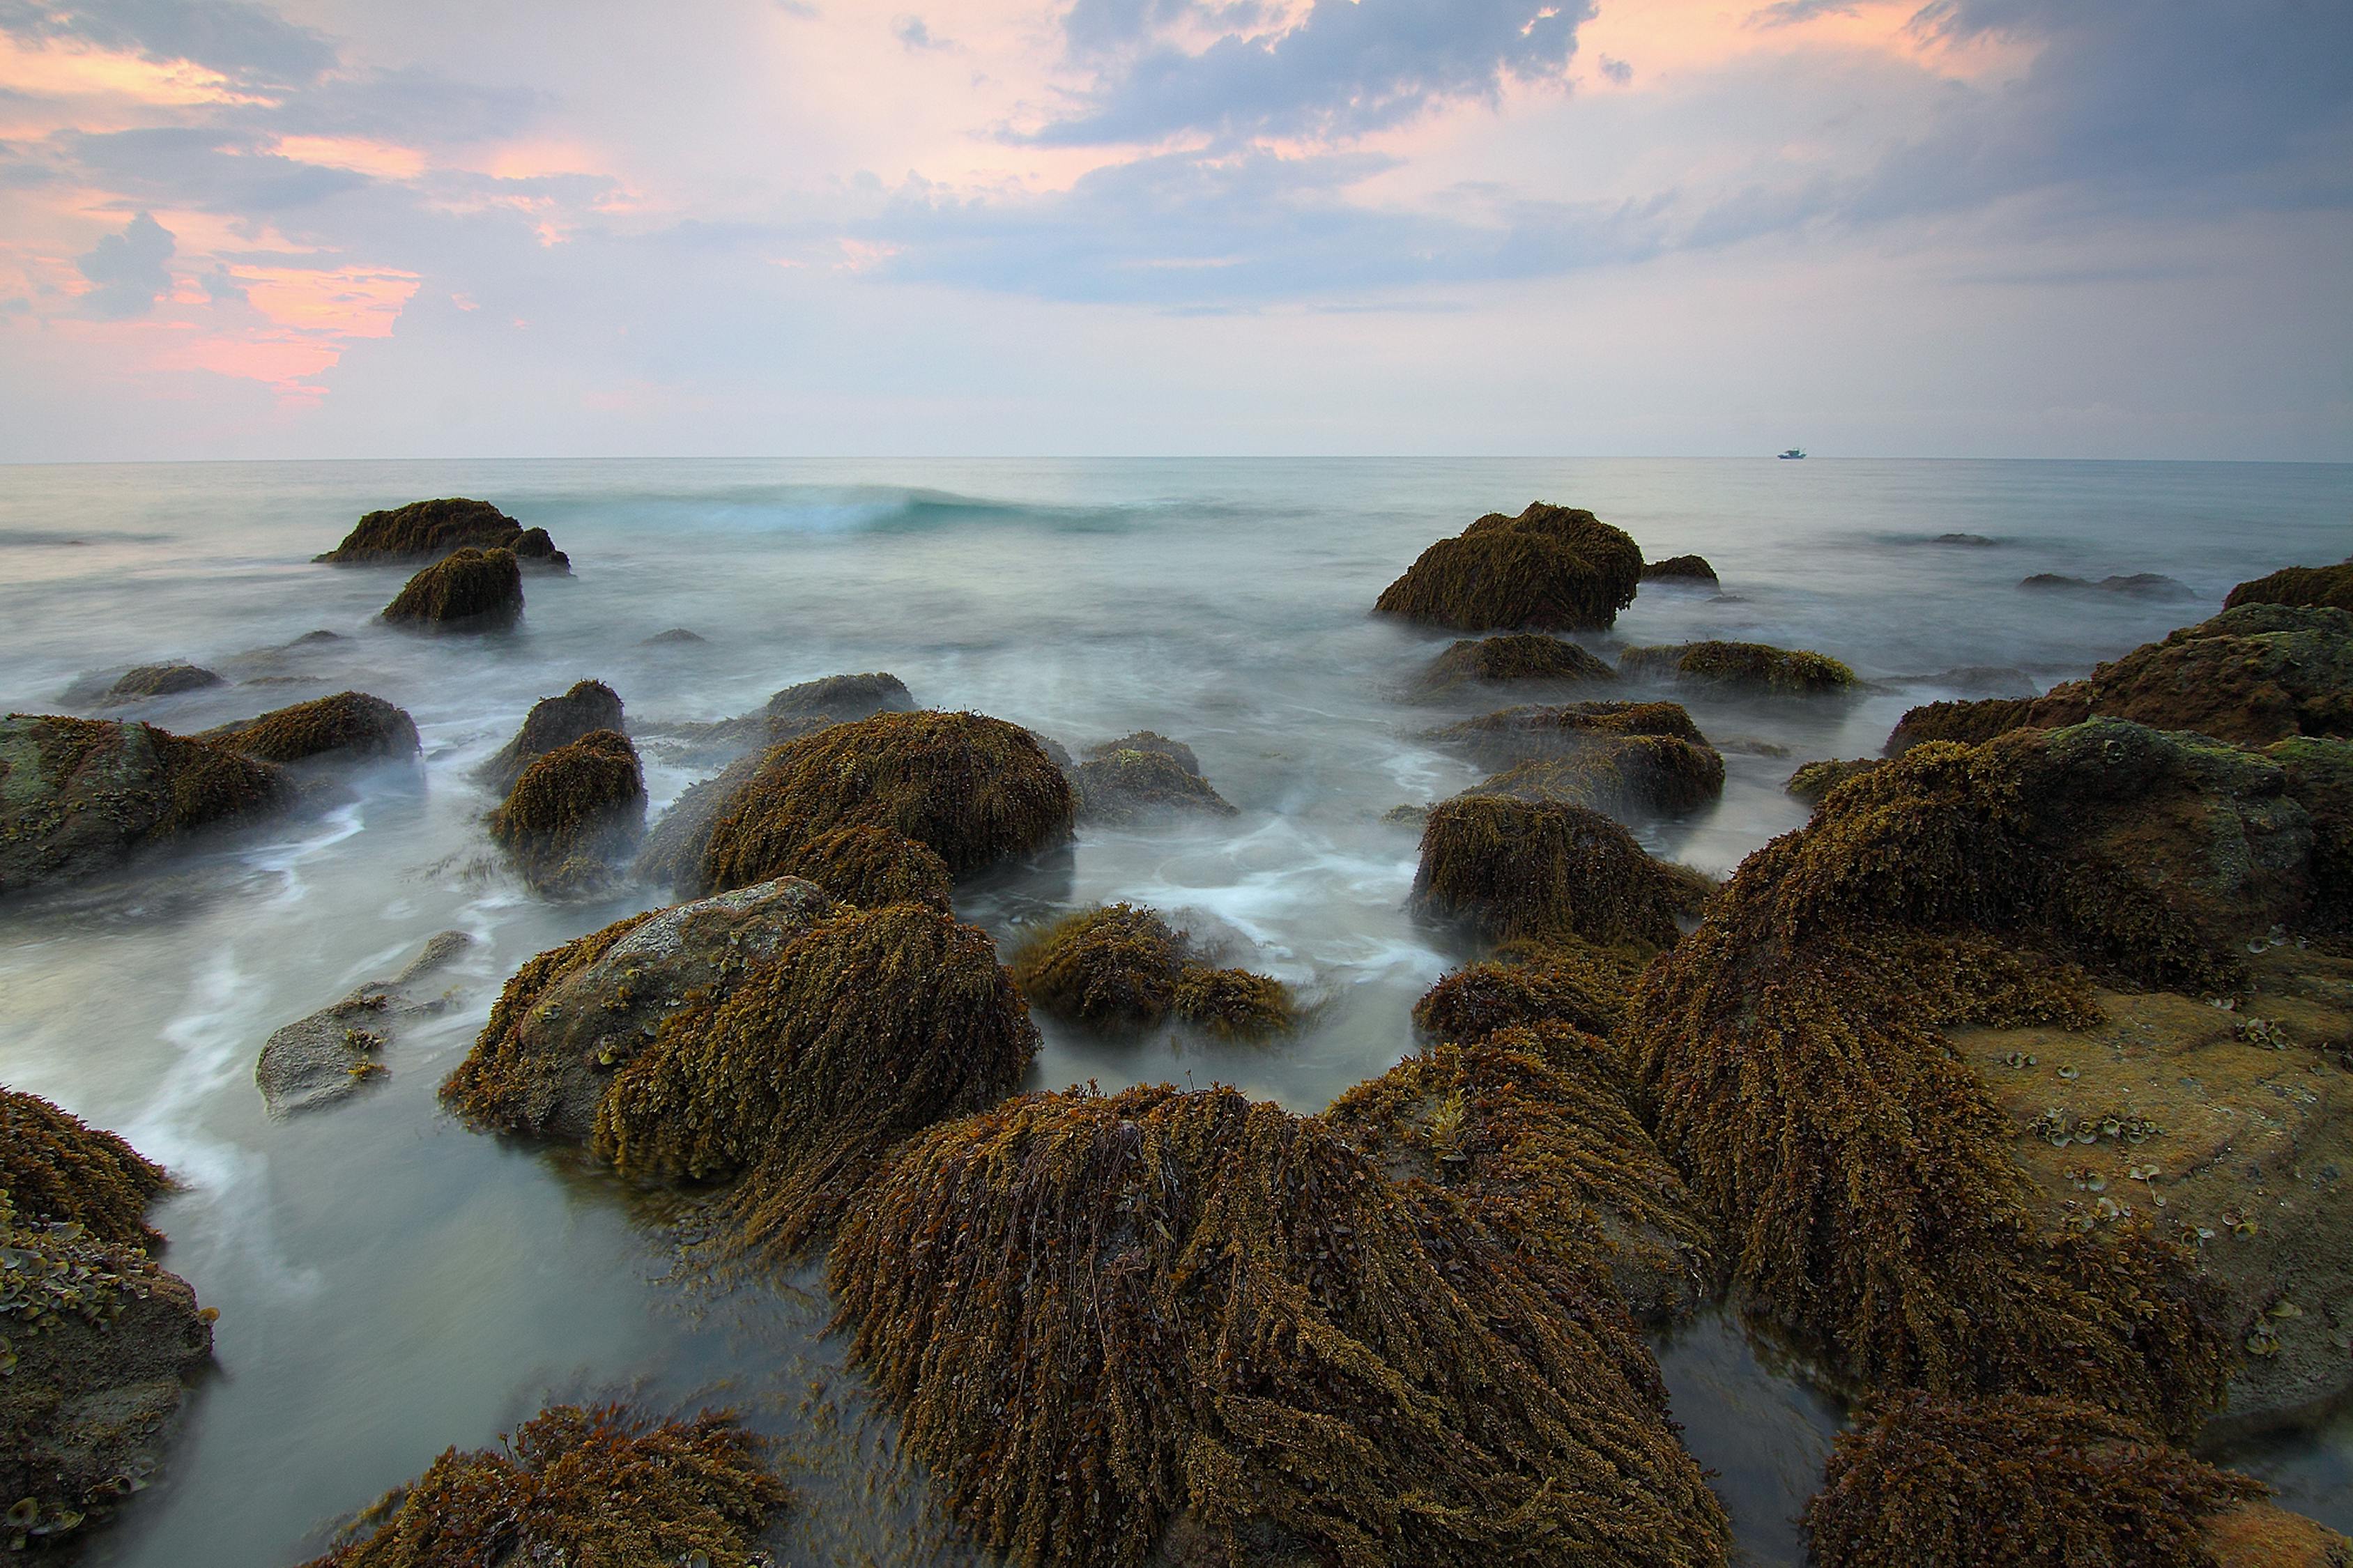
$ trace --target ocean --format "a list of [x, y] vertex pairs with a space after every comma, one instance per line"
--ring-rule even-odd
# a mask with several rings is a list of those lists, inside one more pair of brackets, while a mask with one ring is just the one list
[[[1312, 1004], [1306, 1027], [1273, 1044], [1092, 1040], [1049, 1021], [1030, 1086], [1226, 1083], [1307, 1112], [1414, 1050], [1409, 1005], [1465, 952], [1407, 918], [1417, 831], [1386, 814], [1451, 795], [1482, 775], [1419, 736], [1497, 701], [1411, 704], [1402, 690], [1449, 636], [1371, 616], [1373, 598], [1431, 541], [1536, 499], [1589, 508], [1638, 538], [1647, 556], [1705, 554], [1721, 590], [1651, 584], [1593, 649], [1724, 637], [1820, 650], [1873, 683], [1845, 700], [1689, 701], [1729, 772], [1722, 802], [1689, 819], [1638, 828], [1649, 848], [1719, 875], [1807, 816], [1781, 785], [1808, 759], [1874, 755], [1903, 710], [1937, 698], [2036, 691], [2213, 612], [2233, 583], [2353, 552], [2353, 466], [1815, 459], [738, 460], [291, 463], [0, 467], [0, 703], [21, 712], [83, 711], [123, 668], [178, 658], [217, 670], [227, 682], [123, 710], [183, 733], [345, 688], [385, 697], [415, 716], [425, 761], [374, 770], [327, 810], [206, 842], [122, 878], [0, 910], [0, 1079], [124, 1135], [185, 1182], [154, 1216], [172, 1239], [161, 1260], [219, 1310], [216, 1361], [159, 1484], [88, 1551], [89, 1563], [191, 1568], [298, 1562], [334, 1521], [457, 1447], [488, 1444], [550, 1399], [628, 1398], [665, 1412], [726, 1404], [787, 1443], [803, 1503], [786, 1529], [794, 1561], [892, 1564], [969, 1562], [839, 1348], [819, 1279], [716, 1281], [680, 1268], [664, 1203], [572, 1154], [470, 1132], [439, 1110], [433, 1091], [469, 1047], [504, 978], [533, 954], [657, 901], [644, 889], [584, 905], [541, 902], [491, 859], [473, 771], [538, 700], [593, 676], [620, 692], [633, 726], [736, 716], [786, 684], [837, 672], [889, 670], [925, 706], [990, 712], [1078, 749], [1143, 728], [1187, 741], [1238, 816], [1138, 830], [1082, 828], [1073, 853], [959, 889], [958, 911], [1004, 941], [1057, 909], [1118, 899], [1151, 904]], [[1836, 1410], [1719, 1313], [1661, 1345], [1674, 1409], [1757, 1564], [1799, 1560], [1793, 1514], [1816, 1485]], [[572, 576], [527, 575], [524, 620], [503, 637], [419, 639], [372, 623], [407, 570], [313, 565], [364, 510], [443, 494], [490, 500], [571, 553]], [[251, 1080], [261, 1042], [453, 927], [477, 939], [453, 973], [458, 1005], [396, 1044], [383, 1085], [332, 1110], [273, 1123]], [[2233, 1456], [2299, 1509], [2353, 1531], [2353, 1423]], [[2181, 597], [2021, 589], [2039, 573], [2172, 577]], [[648, 737], [654, 811], [702, 774]], [[648, 644], [678, 626], [705, 640]]]

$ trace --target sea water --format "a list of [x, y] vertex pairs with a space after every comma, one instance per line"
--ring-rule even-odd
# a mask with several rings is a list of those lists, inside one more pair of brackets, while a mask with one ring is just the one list
[[[646, 889], [581, 905], [535, 900], [489, 857], [473, 771], [535, 701], [589, 677], [617, 689], [643, 740], [655, 811], [702, 774], [650, 731], [752, 711], [781, 686], [830, 673], [890, 670], [926, 706], [994, 713], [1080, 749], [1143, 728], [1187, 741], [1239, 816], [1135, 829], [1082, 828], [1072, 852], [961, 888], [957, 909], [1001, 940], [1069, 905], [1127, 899], [1165, 910], [1234, 962], [1280, 976], [1313, 1005], [1307, 1027], [1272, 1045], [1093, 1040], [1049, 1021], [1030, 1086], [1226, 1083], [1307, 1112], [1412, 1051], [1411, 1002], [1464, 953], [1406, 916], [1417, 835], [1386, 814], [1456, 793], [1479, 774], [1420, 736], [1503, 699], [1413, 705], [1403, 690], [1449, 637], [1370, 616], [1372, 600], [1431, 541], [1536, 499], [1591, 508], [1659, 556], [1704, 553], [1721, 586], [1650, 585], [1594, 649], [1720, 637], [1817, 649], [1847, 661], [1873, 685], [1840, 700], [1690, 700], [1728, 767], [1722, 802], [1684, 821], [1638, 826], [1651, 850], [1720, 875], [1807, 814], [1781, 785], [1804, 760], [1875, 754], [1904, 709], [1939, 697], [2027, 693], [2211, 613], [2236, 581], [2353, 551], [2353, 468], [2257, 465], [1808, 460], [1018, 460], [372, 462], [0, 468], [0, 701], [15, 711], [85, 711], [128, 666], [186, 658], [227, 683], [112, 712], [184, 732], [349, 688], [394, 700], [417, 719], [424, 760], [362, 773], [337, 805], [139, 864], [130, 875], [0, 910], [0, 1079], [124, 1134], [185, 1184], [157, 1209], [169, 1266], [219, 1310], [216, 1357], [159, 1484], [90, 1546], [89, 1563], [184, 1568], [295, 1563], [343, 1515], [457, 1447], [488, 1444], [549, 1400], [629, 1399], [666, 1414], [725, 1404], [784, 1441], [802, 1503], [780, 1538], [793, 1562], [898, 1564], [978, 1561], [952, 1533], [841, 1348], [818, 1275], [721, 1285], [679, 1267], [662, 1194], [635, 1190], [576, 1155], [470, 1132], [435, 1102], [506, 976], [532, 954], [659, 900]], [[1757, 1563], [1798, 1560], [1793, 1515], [1817, 1483], [1836, 1410], [1719, 1313], [1661, 1344], [1674, 1411]], [[406, 570], [313, 565], [364, 510], [455, 493], [492, 500], [571, 553], [572, 575], [526, 574], [526, 615], [512, 636], [424, 639], [373, 622]], [[269, 1033], [397, 967], [433, 932], [455, 927], [477, 940], [453, 972], [459, 1005], [395, 1042], [386, 1079], [335, 1109], [273, 1123], [251, 1081]], [[2353, 1428], [2237, 1455], [2302, 1510], [2353, 1529]], [[2036, 574], [2171, 576], [2179, 599], [2021, 589]]]

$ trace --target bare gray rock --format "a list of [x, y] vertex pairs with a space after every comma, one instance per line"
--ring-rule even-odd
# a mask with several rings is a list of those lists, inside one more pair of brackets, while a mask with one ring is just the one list
[[453, 1000], [448, 991], [425, 995], [419, 983], [446, 966], [473, 943], [463, 931], [447, 931], [429, 938], [420, 954], [393, 979], [365, 982], [340, 1001], [276, 1031], [266, 1042], [256, 1064], [255, 1079], [271, 1116], [281, 1117], [337, 1103], [388, 1072], [380, 1058], [400, 1024], [444, 1011]]

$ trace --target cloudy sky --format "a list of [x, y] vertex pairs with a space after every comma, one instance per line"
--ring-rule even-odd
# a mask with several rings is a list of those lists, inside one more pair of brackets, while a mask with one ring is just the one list
[[1819, 453], [2353, 459], [2353, 0], [942, 0], [918, 10], [832, 0], [0, 1], [0, 460], [213, 457], [912, 453], [1740, 453], [1801, 442]]

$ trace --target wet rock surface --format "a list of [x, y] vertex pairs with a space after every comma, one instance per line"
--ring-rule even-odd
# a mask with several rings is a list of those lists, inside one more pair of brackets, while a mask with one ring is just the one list
[[496, 549], [486, 552], [469, 547], [459, 550], [414, 575], [381, 614], [385, 623], [423, 631], [480, 633], [509, 629], [519, 618], [525, 605], [518, 560], [512, 550]]
[[195, 738], [280, 765], [311, 761], [353, 762], [414, 757], [420, 750], [419, 737], [409, 713], [389, 702], [362, 692], [345, 691], [200, 731]]
[[466, 498], [442, 498], [365, 514], [335, 549], [313, 558], [318, 563], [343, 565], [436, 562], [466, 548], [511, 551], [521, 560], [559, 570], [569, 570], [569, 557], [555, 549], [544, 528], [526, 528], [492, 504]]
[[212, 670], [183, 662], [135, 668], [116, 679], [102, 697], [101, 706], [117, 707], [161, 697], [224, 685], [224, 679]]
[[1630, 536], [1582, 510], [1534, 501], [1517, 517], [1491, 512], [1456, 536], [1433, 544], [1377, 598], [1376, 610], [1421, 623], [1468, 631], [1606, 629], [1634, 598], [1644, 563], [1639, 547]]
[[511, 790], [529, 765], [545, 753], [577, 742], [598, 730], [627, 732], [623, 701], [616, 691], [602, 681], [583, 679], [559, 696], [543, 699], [534, 703], [515, 735], [480, 767], [475, 777], [501, 795]]
[[271, 1116], [282, 1117], [338, 1103], [389, 1073], [385, 1060], [406, 1024], [447, 1010], [455, 994], [429, 984], [473, 944], [463, 931], [448, 931], [430, 938], [420, 953], [391, 978], [363, 982], [341, 1000], [272, 1033], [255, 1065], [255, 1082]]
[[1153, 731], [1140, 731], [1091, 748], [1085, 762], [1065, 770], [1075, 794], [1079, 820], [1122, 826], [1142, 825], [1158, 818], [1186, 815], [1233, 816], [1237, 812], [1203, 776], [1192, 747]]

